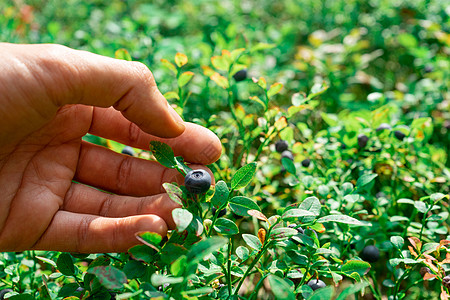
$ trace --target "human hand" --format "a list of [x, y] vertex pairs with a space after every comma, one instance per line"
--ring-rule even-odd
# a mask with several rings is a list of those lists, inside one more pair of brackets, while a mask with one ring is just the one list
[[151, 140], [159, 140], [167, 143], [188, 162], [208, 165], [219, 158], [221, 150], [220, 141], [212, 132], [200, 126], [184, 122], [168, 104], [157, 88], [151, 73], [143, 64], [113, 59], [56, 45], [17, 45], [0, 43], [0, 129], [0, 251], [18, 251], [30, 249], [52, 250], [87, 253], [100, 252], [121, 252], [138, 243], [133, 234], [140, 231], [154, 231], [163, 235], [174, 225], [170, 212], [177, 206], [164, 192], [161, 186], [163, 182], [184, 180], [176, 171], [167, 169], [156, 163], [117, 153], [106, 148], [81, 141], [86, 132], [138, 148], [147, 149]]

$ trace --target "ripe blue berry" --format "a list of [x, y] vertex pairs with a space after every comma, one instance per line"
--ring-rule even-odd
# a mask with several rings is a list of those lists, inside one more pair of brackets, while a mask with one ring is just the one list
[[394, 131], [394, 136], [399, 140], [403, 140], [406, 136], [403, 132], [399, 131]]
[[312, 280], [308, 282], [308, 287], [309, 285], [314, 292], [316, 290], [324, 287], [327, 285], [321, 280], [317, 279], [312, 279]]
[[122, 151], [121, 153], [124, 154], [131, 156], [135, 156], [135, 152], [134, 151], [131, 147], [127, 146], [125, 146]]
[[371, 263], [378, 261], [380, 254], [379, 250], [376, 246], [370, 245], [364, 248], [361, 253], [360, 256], [363, 260], [368, 262]]
[[367, 143], [369, 140], [369, 139], [366, 135], [362, 134], [359, 134], [357, 138], [358, 144], [359, 147], [362, 148], [366, 147]]
[[0, 300], [3, 300], [5, 295], [10, 292], [14, 292], [13, 291], [12, 289], [4, 289], [0, 291]]
[[291, 151], [287, 150], [286, 150], [282, 152], [281, 157], [281, 158], [285, 157], [293, 161], [294, 159], [294, 157]]
[[200, 169], [196, 169], [198, 170], [193, 170], [191, 171], [186, 175], [184, 183], [186, 188], [190, 193], [195, 194], [202, 194], [209, 190], [209, 189], [211, 185], [211, 177], [207, 171]]
[[377, 133], [378, 131], [387, 130], [391, 130], [392, 128], [389, 124], [385, 123], [383, 123], [376, 129]]
[[[227, 212], [226, 208], [225, 208], [221, 210], [218, 215], [219, 218], [224, 216]], [[214, 206], [212, 209], [212, 214], [215, 215], [217, 210]]]
[[308, 166], [309, 168], [310, 164], [311, 160], [309, 159], [304, 159], [301, 163], [303, 167], [307, 168]]
[[282, 153], [282, 152], [287, 150], [288, 149], [288, 145], [287, 141], [283, 140], [280, 140], [276, 142], [275, 147], [276, 151], [280, 153]]
[[247, 77], [247, 70], [245, 69], [243, 69], [239, 71], [234, 74], [233, 77], [235, 80], [237, 82], [245, 80]]

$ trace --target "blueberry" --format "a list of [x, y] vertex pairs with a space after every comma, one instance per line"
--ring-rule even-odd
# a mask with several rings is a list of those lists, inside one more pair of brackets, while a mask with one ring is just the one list
[[191, 171], [186, 175], [184, 183], [186, 188], [190, 193], [195, 194], [202, 194], [208, 191], [211, 185], [211, 177], [207, 171], [200, 169], [196, 169], [198, 170], [193, 170]]
[[357, 138], [358, 144], [359, 147], [362, 148], [366, 147], [367, 143], [369, 140], [369, 139], [366, 135], [362, 134], [359, 134]]
[[131, 147], [127, 146], [125, 146], [122, 151], [121, 153], [124, 154], [131, 156], [135, 156], [135, 152]]
[[317, 279], [313, 279], [308, 282], [308, 286], [310, 286], [313, 291], [314, 291], [321, 288], [325, 287], [327, 285], [321, 280]]
[[[221, 210], [218, 215], [219, 218], [224, 216], [227, 212], [226, 208], [225, 208]], [[214, 206], [212, 209], [212, 214], [215, 215], [217, 210]]]
[[247, 77], [247, 69], [243, 69], [239, 71], [234, 74], [233, 77], [237, 83], [238, 82], [245, 80]]
[[403, 132], [399, 131], [394, 131], [394, 135], [398, 140], [402, 141], [406, 136]]
[[424, 68], [424, 72], [427, 73], [429, 73], [433, 71], [433, 66], [430, 65], [426, 65]]
[[296, 227], [298, 226], [295, 224], [291, 224], [287, 227], [292, 228], [293, 228], [297, 230], [300, 234], [304, 234], [304, 230], [300, 227]]
[[0, 300], [3, 300], [5, 295], [10, 292], [14, 292], [13, 291], [12, 289], [4, 289], [0, 291]]
[[291, 151], [287, 150], [286, 150], [282, 152], [281, 157], [281, 158], [285, 157], [293, 161], [294, 159], [294, 157]]
[[309, 159], [304, 159], [301, 163], [303, 167], [307, 168], [308, 166], [309, 168], [310, 164], [311, 160]]
[[360, 256], [363, 260], [368, 262], [370, 263], [374, 263], [379, 260], [380, 254], [379, 250], [376, 246], [370, 245], [364, 248], [361, 253]]
[[390, 130], [393, 128], [388, 124], [386, 123], [382, 123], [376, 130], [377, 132], [385, 130]]
[[448, 275], [444, 277], [442, 281], [443, 285], [447, 288], [450, 288], [450, 275]]
[[280, 153], [282, 153], [282, 152], [287, 150], [288, 149], [288, 145], [287, 141], [283, 140], [280, 140], [276, 142], [275, 147], [276, 151]]

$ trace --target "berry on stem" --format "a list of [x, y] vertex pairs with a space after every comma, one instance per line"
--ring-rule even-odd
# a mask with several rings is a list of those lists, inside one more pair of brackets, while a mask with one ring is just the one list
[[134, 149], [128, 146], [125, 146], [122, 151], [121, 153], [124, 154], [131, 156], [135, 156], [135, 151], [133, 150]]
[[288, 145], [287, 141], [283, 140], [280, 140], [276, 142], [275, 147], [276, 151], [280, 153], [282, 153], [282, 152], [287, 150], [288, 149]]
[[308, 282], [308, 286], [310, 286], [313, 291], [314, 291], [321, 288], [325, 287], [326, 285], [322, 280], [318, 279], [313, 279]]
[[402, 141], [406, 136], [403, 132], [399, 131], [394, 131], [394, 135], [398, 140]]
[[239, 71], [234, 74], [233, 77], [237, 83], [238, 82], [245, 80], [247, 77], [247, 69], [243, 69]]
[[376, 130], [377, 132], [385, 130], [390, 130], [393, 128], [388, 124], [386, 123], [382, 123]]
[[371, 263], [378, 261], [380, 254], [379, 250], [377, 247], [373, 245], [369, 245], [364, 248], [361, 253], [360, 256], [363, 260], [368, 262]]
[[311, 159], [304, 159], [301, 163], [303, 167], [307, 168], [308, 167], [310, 166]]
[[359, 134], [357, 138], [358, 144], [359, 147], [362, 148], [366, 147], [367, 143], [369, 140], [369, 139], [366, 135], [362, 134]]
[[212, 182], [211, 177], [207, 171], [200, 169], [196, 169], [198, 170], [192, 170], [186, 175], [184, 183], [186, 188], [190, 193], [195, 194], [202, 194], [208, 191], [210, 187]]

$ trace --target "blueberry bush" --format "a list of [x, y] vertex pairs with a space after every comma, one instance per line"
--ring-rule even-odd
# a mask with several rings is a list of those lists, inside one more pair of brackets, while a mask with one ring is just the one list
[[[136, 149], [91, 135], [86, 135], [85, 140], [140, 159], [153, 160], [186, 176], [185, 185], [168, 182], [163, 185], [170, 198], [181, 206], [171, 213], [177, 227], [165, 237], [148, 231], [135, 234], [139, 244], [125, 253], [84, 254], [35, 251], [0, 253], [0, 299], [333, 299], [448, 299], [450, 291], [450, 240], [449, 227], [450, 157], [450, 11], [447, 1], [435, 0], [359, 1], [355, 0], [217, 1], [140, 1], [97, 1], [31, 1], [0, 2], [0, 39], [7, 42], [40, 43], [59, 43], [120, 59], [140, 61], [149, 66], [168, 101], [185, 120], [207, 127], [219, 136], [223, 145], [222, 157], [209, 167], [214, 175], [215, 185], [207, 172], [193, 169], [165, 143], [152, 142], [147, 149]], [[198, 155], [208, 155], [208, 147]]]

